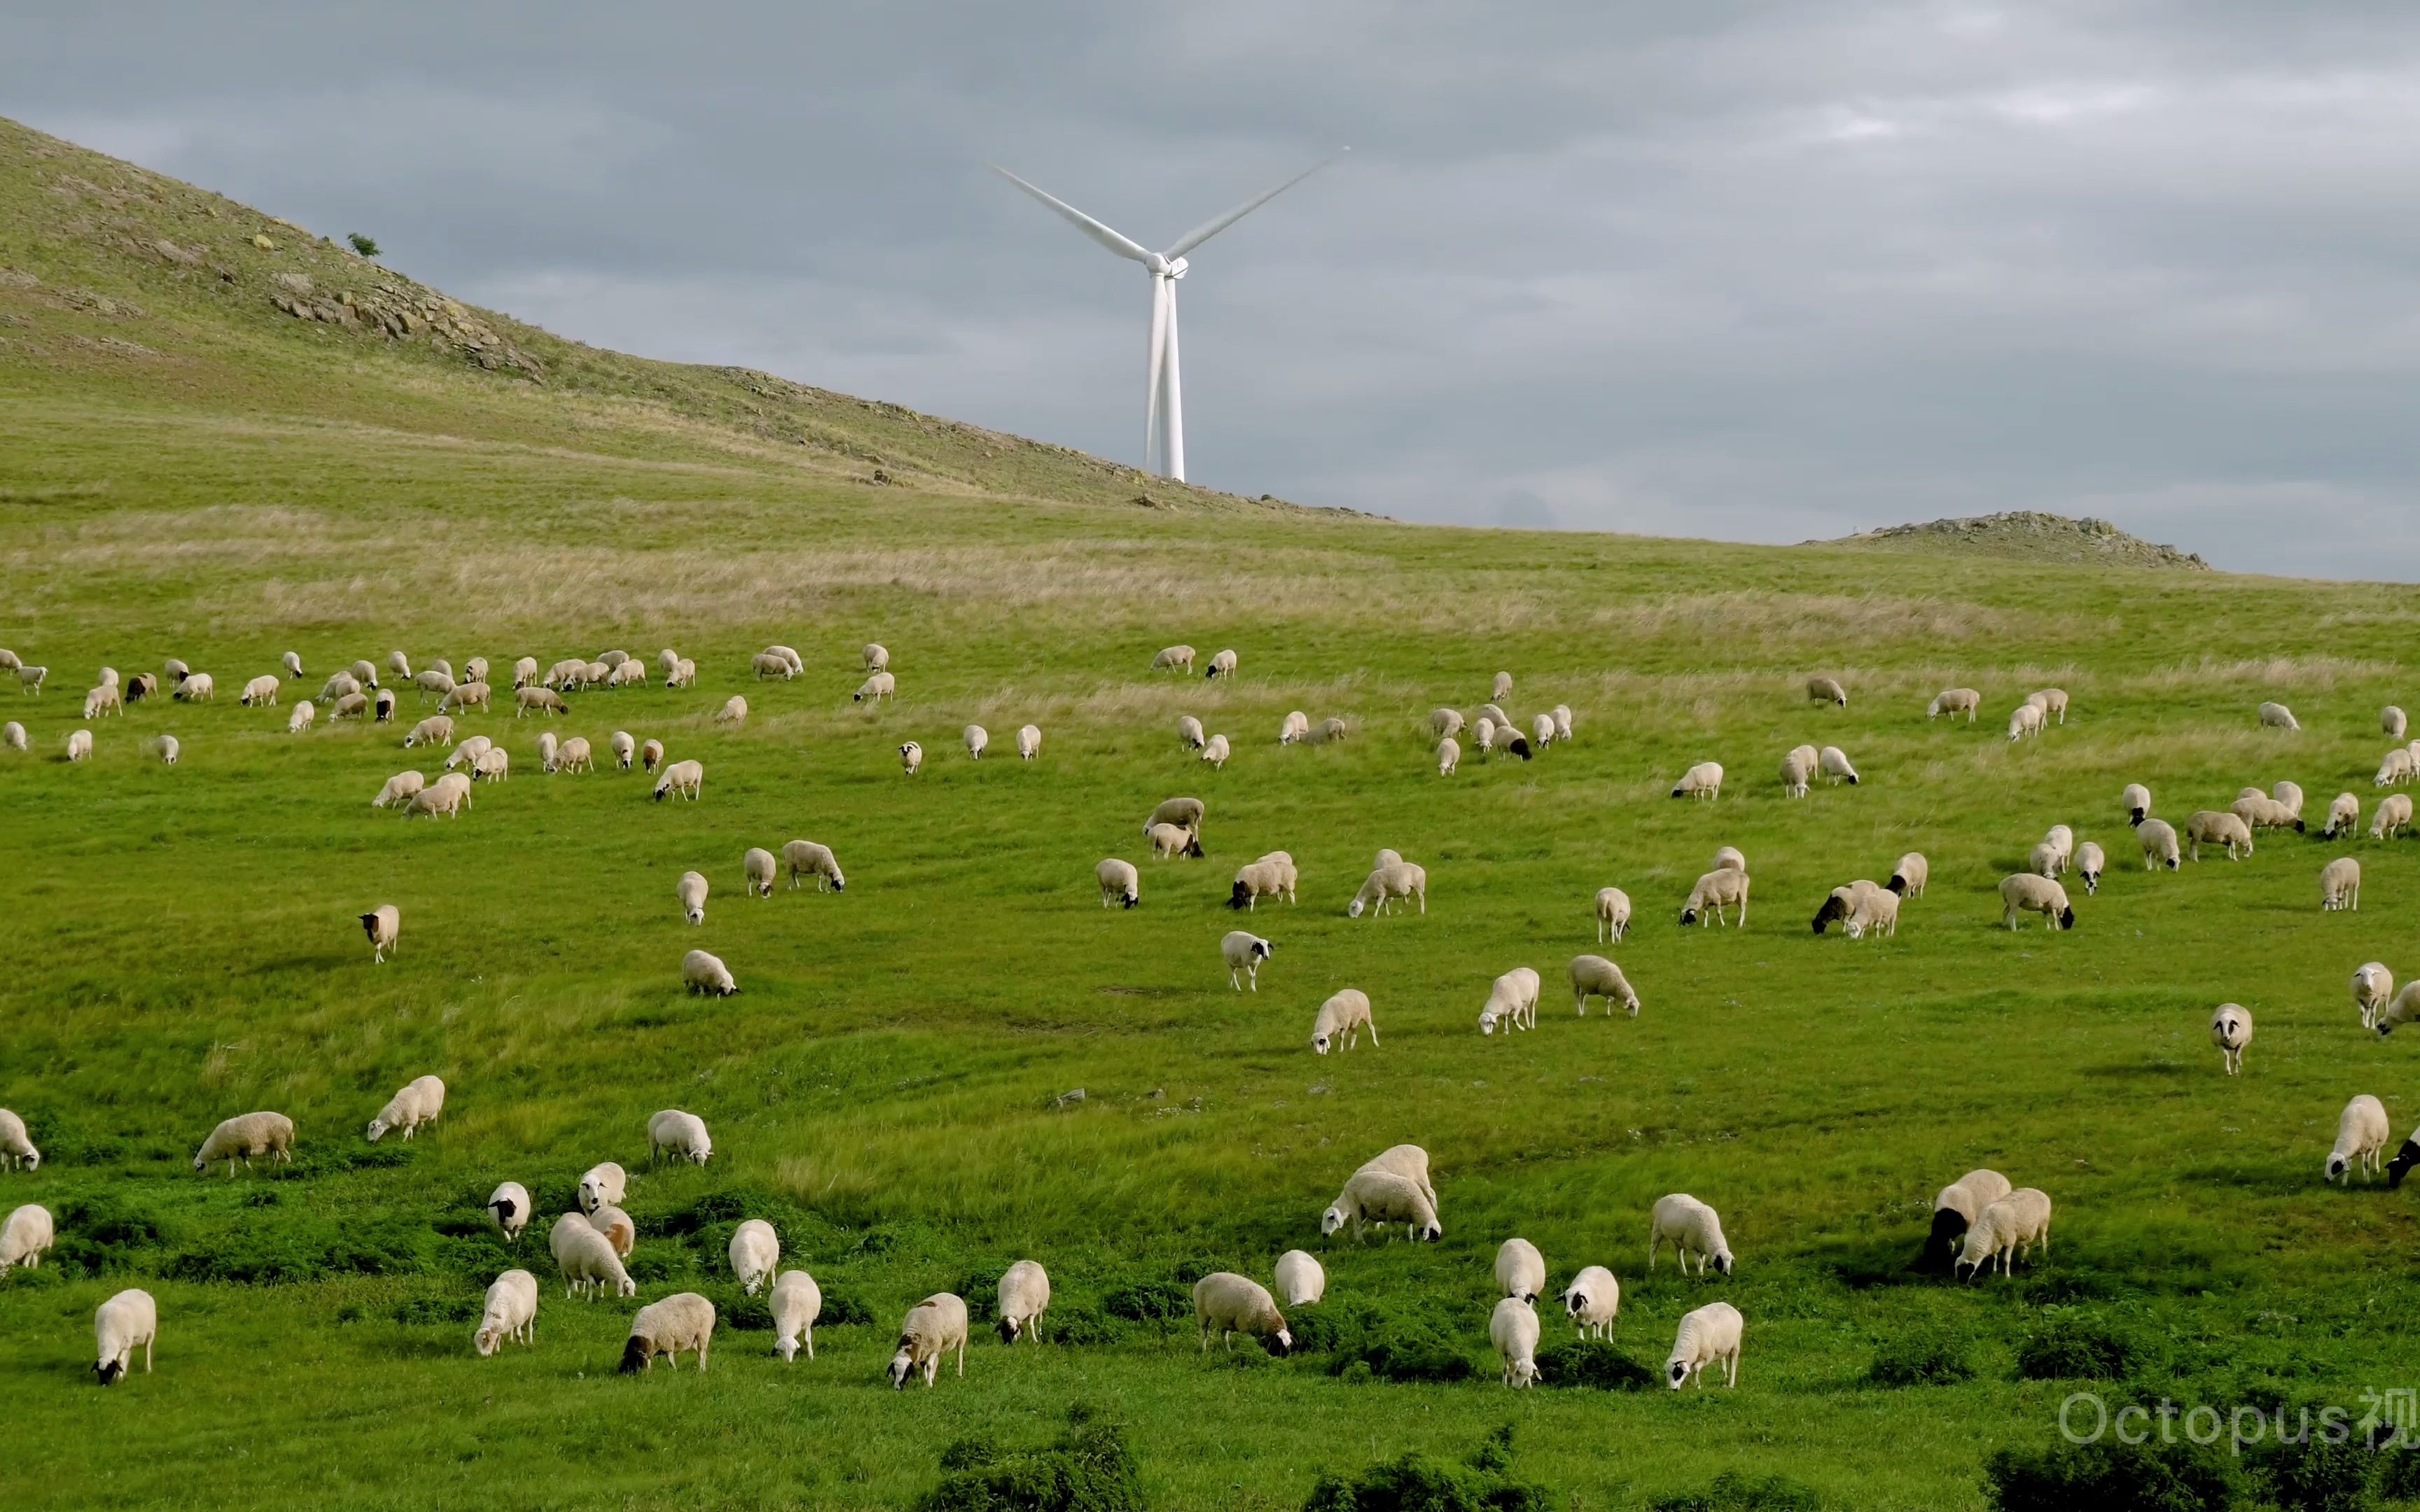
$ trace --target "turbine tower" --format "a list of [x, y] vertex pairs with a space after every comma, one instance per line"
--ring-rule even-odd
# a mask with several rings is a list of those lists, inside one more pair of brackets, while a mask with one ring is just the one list
[[1348, 148], [1339, 152], [1185, 235], [1161, 252], [1152, 251], [995, 163], [993, 170], [1058, 213], [1113, 254], [1143, 265], [1152, 282], [1152, 310], [1148, 347], [1145, 466], [1180, 482], [1185, 474], [1176, 285], [1189, 268], [1186, 255], [1295, 184], [1332, 162]]

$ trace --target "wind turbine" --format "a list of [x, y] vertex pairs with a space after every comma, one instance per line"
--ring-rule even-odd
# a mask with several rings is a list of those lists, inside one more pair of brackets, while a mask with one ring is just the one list
[[1111, 253], [1143, 265], [1152, 282], [1152, 312], [1148, 351], [1145, 466], [1181, 482], [1185, 475], [1178, 330], [1175, 285], [1189, 269], [1186, 255], [1350, 149], [1340, 147], [1339, 152], [1183, 236], [1161, 252], [1152, 251], [995, 163], [993, 170], [1061, 215]]

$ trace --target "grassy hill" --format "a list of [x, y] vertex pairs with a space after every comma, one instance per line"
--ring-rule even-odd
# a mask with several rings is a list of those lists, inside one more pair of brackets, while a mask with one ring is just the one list
[[[2254, 856], [2144, 872], [2117, 800], [2137, 779], [2173, 821], [2282, 779], [2374, 802], [2381, 704], [2416, 706], [2413, 589], [1883, 552], [1424, 528], [1175, 489], [1076, 455], [768, 379], [597, 353], [442, 297], [234, 204], [8, 126], [0, 147], [0, 644], [53, 671], [39, 698], [0, 689], [31, 748], [0, 754], [1, 1090], [48, 1157], [0, 1189], [58, 1216], [50, 1260], [0, 1280], [11, 1504], [903, 1506], [1053, 1435], [1074, 1403], [1120, 1422], [1151, 1506], [1283, 1508], [1414, 1450], [1450, 1468], [1512, 1423], [1509, 1473], [1557, 1507], [1636, 1506], [1778, 1473], [1836, 1507], [1981, 1507], [1992, 1453], [2043, 1451], [2066, 1398], [2349, 1407], [2408, 1380], [2415, 1192], [2321, 1184], [2338, 1109], [2374, 1092], [2403, 1137], [2420, 1112], [2420, 1032], [2365, 1034], [2345, 983], [2369, 959], [2412, 976], [2420, 846], [2264, 832]], [[531, 719], [466, 714], [514, 763], [459, 821], [406, 821], [368, 801], [393, 772], [438, 765], [387, 725], [285, 730], [291, 703], [355, 657], [555, 658], [671, 645], [698, 662], [698, 687], [573, 694], [557, 733], [653, 737], [707, 769], [700, 803], [654, 803], [640, 774], [542, 775]], [[1737, 1390], [1644, 1392], [1497, 1386], [1486, 1337], [1495, 1247], [1517, 1232], [1540, 1245], [1557, 1291], [1582, 1264], [1621, 1276], [1620, 1356], [1656, 1371], [1683, 1312], [1719, 1296], [1748, 1319]], [[905, 1308], [1030, 1256], [1054, 1276], [1050, 1343], [1005, 1349], [980, 1328], [963, 1379], [893, 1395], [880, 1372]], [[1937, 1188], [1982, 1164], [2055, 1197], [2054, 1252], [2009, 1279], [1962, 1286], [1911, 1269]], [[1307, 1350], [1200, 1353], [1184, 1299], [1204, 1270], [1268, 1271], [1289, 1246], [1323, 1257], [1329, 1299], [1289, 1315]], [[1317, 1215], [1362, 1158], [1404, 1139], [1433, 1151], [1446, 1233], [1438, 1245], [1320, 1241]], [[629, 1166], [636, 1300], [565, 1301], [542, 1241], [585, 1167]], [[1996, 885], [2054, 822], [2106, 847], [2113, 866], [2071, 933], [2001, 930]], [[745, 1216], [767, 1216], [827, 1294], [814, 1361], [775, 1361], [762, 1299], [739, 1298], [723, 1248]], [[1568, 702], [1577, 740], [1438, 777], [1425, 717], [1440, 703], [1474, 712], [1504, 668], [1517, 717]], [[635, 1306], [692, 1288], [723, 1310], [711, 1370], [613, 1375]], [[147, 671], [172, 656], [216, 675], [220, 697], [100, 719], [90, 763], [59, 757], [101, 666]], [[1828, 890], [1916, 849], [1932, 864], [1895, 938], [1851, 943], [1806, 925]], [[1715, 1203], [1740, 1263], [1727, 1281], [1645, 1268], [1646, 1211], [1673, 1190]], [[93, 1306], [133, 1284], [161, 1300], [158, 1370], [104, 1392], [90, 1378]], [[231, 1180], [189, 1167], [218, 1119], [266, 1106], [298, 1120], [296, 1164]], [[542, 1278], [536, 1348], [477, 1360], [469, 1342], [486, 1283], [514, 1263]], [[743, 896], [740, 856], [803, 836], [835, 847], [847, 890]], [[1755, 880], [1746, 929], [1678, 929], [1679, 905], [1718, 844], [1744, 848]], [[1382, 845], [1429, 869], [1427, 913], [1349, 920], [1342, 907]], [[1562, 1008], [1566, 962], [1603, 948], [1645, 999], [1636, 1021]], [[1236, 864], [1281, 847], [1301, 865], [1300, 903], [1236, 917], [1221, 906]], [[1382, 1044], [1320, 1059], [1307, 1042], [1317, 1004], [1348, 984], [1371, 995]], [[452, 1088], [444, 1119], [409, 1144], [362, 1134], [389, 1092], [427, 1072]], [[1481, 1039], [1475, 1019], [1494, 977], [1525, 964], [1546, 980], [1536, 1031]], [[1150, 861], [1140, 825], [1171, 794], [1206, 800], [1205, 861]], [[645, 1169], [645, 1119], [676, 1105], [713, 1127], [709, 1166]], [[1865, 780], [1786, 799], [1775, 765], [1799, 741], [1844, 747]], [[536, 1193], [541, 1217], [514, 1251], [483, 1227], [479, 1204], [503, 1179]], [[1240, 923], [1277, 943], [1256, 994], [1230, 991], [1218, 942]], [[2224, 1077], [2205, 1027], [2221, 1000], [2257, 1015], [2244, 1075]], [[2069, 720], [2013, 747], [1999, 723], [2028, 689], [2069, 689]], [[1147, 671], [1173, 641], [1241, 653], [1232, 684]], [[2316, 875], [2338, 853], [2365, 866], [2362, 911], [2321, 915]], [[1113, 854], [1143, 867], [1142, 906], [1103, 911], [1091, 869]], [[696, 945], [731, 964], [740, 996], [686, 996], [678, 963]], [[400, 956], [373, 967], [354, 916], [385, 902], [402, 909]], [[866, 640], [891, 648], [899, 702], [853, 704]], [[1589, 901], [1610, 884], [1635, 900], [1633, 935], [1598, 947]], [[308, 671], [271, 710], [234, 698], [291, 649]], [[1679, 771], [1711, 758], [1731, 774], [1716, 804], [1668, 799]], [[1183, 712], [1235, 742], [1223, 771], [1177, 748]], [[1345, 717], [1345, 742], [1280, 748], [1281, 717]], [[1983, 689], [1983, 724], [1927, 721], [1933, 692]], [[750, 654], [778, 640], [804, 654], [799, 680], [755, 682]], [[674, 881], [695, 868], [715, 888], [701, 928], [678, 917]], [[354, 316], [299, 319], [289, 273]], [[1804, 698], [1810, 672], [1849, 686], [1845, 710]], [[2269, 698], [2296, 708], [2299, 736], [2256, 726]], [[2246, 1494], [2273, 1481], [2218, 1450]]]

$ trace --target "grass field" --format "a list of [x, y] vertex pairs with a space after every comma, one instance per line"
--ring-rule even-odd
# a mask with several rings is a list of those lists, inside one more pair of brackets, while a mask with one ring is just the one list
[[[2171, 820], [2283, 779], [2374, 801], [2381, 704], [2420, 705], [2414, 589], [1614, 537], [1421, 529], [1171, 488], [1063, 453], [804, 391], [736, 413], [753, 379], [635, 363], [512, 328], [547, 379], [268, 305], [276, 259], [310, 255], [324, 291], [344, 259], [240, 208], [8, 126], [0, 147], [0, 643], [53, 670], [41, 698], [0, 691], [32, 749], [0, 755], [0, 1104], [23, 1114], [48, 1158], [0, 1189], [58, 1216], [51, 1260], [0, 1281], [11, 1504], [898, 1506], [938, 1484], [943, 1449], [971, 1433], [1038, 1444], [1082, 1401], [1123, 1420], [1153, 1506], [1298, 1508], [1315, 1479], [1419, 1450], [1458, 1459], [1510, 1420], [1513, 1473], [1563, 1508], [1640, 1506], [1738, 1471], [1785, 1474], [1837, 1507], [1979, 1507], [1991, 1452], [2046, 1446], [2074, 1381], [2024, 1377], [2039, 1341], [2098, 1329], [2132, 1347], [2108, 1395], [2345, 1404], [2413, 1379], [2414, 1193], [2320, 1182], [2339, 1108], [2375, 1092], [2402, 1137], [2420, 1115], [2420, 1033], [2365, 1034], [2346, 981], [2368, 959], [2412, 975], [2420, 845], [2264, 834], [2255, 856], [2146, 874], [2118, 801], [2139, 779]], [[468, 715], [516, 764], [458, 822], [405, 822], [367, 802], [409, 753], [396, 727], [286, 728], [234, 694], [290, 648], [318, 680], [355, 657], [556, 657], [673, 645], [699, 663], [699, 687], [574, 695], [559, 733], [652, 735], [707, 767], [701, 803], [652, 804], [638, 774], [539, 775], [531, 720]], [[1518, 1232], [1544, 1251], [1556, 1288], [1590, 1262], [1622, 1278], [1621, 1350], [1659, 1367], [1680, 1314], [1719, 1295], [1748, 1319], [1736, 1392], [1502, 1391], [1485, 1340], [1496, 1244]], [[541, 1301], [536, 1349], [479, 1361], [469, 1345], [483, 1287], [510, 1263], [548, 1274], [541, 1230], [601, 1159], [631, 1166], [637, 1302]], [[979, 1334], [964, 1379], [894, 1396], [880, 1373], [905, 1307], [1030, 1256], [1052, 1273], [1058, 1340], [1012, 1350]], [[1911, 1269], [1936, 1188], [1985, 1164], [2057, 1202], [2054, 1254], [2012, 1279], [1962, 1287]], [[1188, 1320], [1151, 1317], [1205, 1268], [1260, 1274], [1289, 1246], [1322, 1254], [1331, 1285], [1296, 1357], [1200, 1355]], [[1362, 1158], [1403, 1139], [1432, 1150], [1447, 1234], [1439, 1245], [1321, 1243], [1317, 1215]], [[783, 1366], [722, 1257], [735, 1221], [768, 1216], [828, 1298], [817, 1359]], [[1996, 883], [2057, 822], [2107, 847], [2114, 868], [2070, 933], [2000, 930]], [[1437, 777], [1424, 718], [1440, 702], [1473, 711], [1504, 668], [1517, 716], [1569, 702], [1576, 743]], [[1639, 918], [1616, 954], [1646, 1002], [1640, 1018], [1572, 1018], [1560, 983], [1603, 885], [1626, 888]], [[1256, 995], [1231, 992], [1218, 954], [1233, 866], [1280, 847], [1301, 864], [1301, 902], [1244, 919], [1278, 945]], [[724, 1312], [711, 1371], [613, 1375], [631, 1310], [690, 1288]], [[1827, 890], [1915, 849], [1932, 865], [1895, 939], [1853, 943], [1806, 927]], [[90, 764], [59, 759], [99, 667], [152, 671], [172, 655], [217, 676], [215, 704], [143, 703], [100, 725]], [[1683, 1189], [1718, 1206], [1740, 1266], [1722, 1282], [1644, 1269], [1648, 1206]], [[161, 1300], [158, 1370], [102, 1392], [90, 1377], [93, 1306], [132, 1284]], [[260, 1106], [298, 1120], [296, 1165], [231, 1180], [189, 1169], [215, 1120]], [[740, 854], [803, 836], [835, 847], [848, 890], [742, 896]], [[1676, 928], [1688, 886], [1725, 842], [1751, 859], [1747, 930]], [[1428, 868], [1427, 915], [1348, 920], [1342, 907], [1382, 845]], [[409, 1145], [361, 1131], [396, 1087], [432, 1071], [452, 1089], [443, 1120]], [[1537, 1031], [1482, 1040], [1475, 1021], [1492, 978], [1521, 964], [1547, 980]], [[1341, 985], [1369, 992], [1384, 1046], [1314, 1057], [1311, 1014]], [[644, 1172], [646, 1117], [679, 1105], [713, 1127], [711, 1165]], [[1155, 802], [1202, 796], [1206, 861], [1150, 862], [1139, 828]], [[1866, 780], [1785, 800], [1775, 766], [1801, 740], [1845, 747]], [[527, 1183], [542, 1211], [515, 1258], [477, 1207], [501, 1179]], [[1970, 1379], [1883, 1386], [1874, 1361], [1944, 1339]], [[2205, 1026], [2226, 999], [2258, 1017], [2244, 1076], [2224, 1077]], [[1172, 641], [1241, 652], [1232, 686], [1145, 670]], [[2007, 709], [2046, 683], [2073, 695], [2068, 723], [2012, 748]], [[849, 702], [863, 641], [890, 646], [901, 699], [873, 711]], [[2321, 915], [2317, 872], [2338, 853], [2363, 861], [2363, 911]], [[685, 996], [677, 967], [693, 944], [731, 963], [740, 996]], [[1114, 854], [1143, 867], [1142, 906], [1102, 911], [1091, 868]], [[1425, 1348], [1424, 1381], [1340, 1367], [1379, 1338]], [[374, 968], [354, 916], [385, 902], [403, 911], [400, 956]], [[1342, 745], [1279, 748], [1293, 708], [1352, 722]], [[1953, 683], [1985, 691], [1982, 724], [1928, 723], [1926, 701]], [[1664, 795], [1682, 768], [1714, 758], [1731, 778], [1713, 806]], [[1223, 772], [1177, 748], [1185, 712], [1236, 744]], [[749, 655], [774, 640], [805, 654], [799, 681], [754, 683]], [[673, 880], [694, 867], [715, 887], [702, 929], [679, 918]], [[1848, 684], [1846, 710], [1804, 699], [1812, 671]], [[1031, 719], [1047, 733], [1039, 761], [1015, 761], [1010, 733]], [[2266, 698], [2293, 704], [2299, 736], [2256, 727]], [[708, 722], [734, 691], [753, 710], [737, 732]], [[157, 733], [184, 744], [174, 769], [142, 756]], [[970, 720], [995, 739], [978, 764], [957, 744]]]

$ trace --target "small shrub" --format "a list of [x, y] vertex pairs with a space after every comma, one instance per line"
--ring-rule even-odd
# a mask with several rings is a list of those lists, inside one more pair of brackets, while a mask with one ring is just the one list
[[1818, 1512], [1822, 1499], [1809, 1488], [1778, 1473], [1760, 1479], [1749, 1477], [1733, 1469], [1723, 1472], [1702, 1491], [1666, 1496], [1651, 1504], [1653, 1512]]
[[634, 1281], [645, 1284], [683, 1279], [691, 1275], [695, 1270], [694, 1260], [687, 1248], [670, 1244], [638, 1245], [624, 1262], [626, 1270]]
[[1097, 1308], [1059, 1302], [1055, 1300], [1041, 1322], [1045, 1336], [1049, 1343], [1074, 1347], [1099, 1345], [1116, 1342], [1124, 1331]]
[[1137, 1463], [1120, 1426], [1079, 1404], [1068, 1410], [1068, 1427], [1048, 1448], [1008, 1451], [988, 1434], [960, 1439], [941, 1454], [942, 1481], [916, 1504], [921, 1512], [1141, 1512], [1145, 1505]]
[[57, 1242], [45, 1259], [63, 1272], [71, 1268], [87, 1276], [132, 1268], [167, 1242], [169, 1236], [162, 1222], [150, 1212], [114, 1197], [77, 1198], [62, 1205], [54, 1219]]
[[1996, 1512], [2074, 1512], [2081, 1508], [2125, 1508], [2129, 1512], [2224, 1512], [2237, 1502], [2240, 1489], [2230, 1467], [2215, 1453], [2186, 1442], [2130, 1445], [2112, 1439], [2086, 1444], [2062, 1444], [2040, 1451], [1999, 1450], [1985, 1462], [1986, 1492]]
[[1499, 1427], [1462, 1465], [1434, 1459], [1418, 1450], [1370, 1467], [1352, 1479], [1326, 1470], [1318, 1475], [1303, 1512], [1548, 1512], [1551, 1504], [1544, 1489], [1515, 1480], [1510, 1474], [1512, 1429], [1509, 1424]]
[[1326, 1353], [1335, 1348], [1340, 1333], [1340, 1315], [1319, 1304], [1306, 1304], [1297, 1308], [1283, 1309], [1296, 1353]]
[[1976, 1374], [1964, 1339], [1946, 1334], [1916, 1333], [1884, 1342], [1869, 1368], [1867, 1379], [1873, 1385], [1891, 1388], [1958, 1383], [1971, 1380]]
[[1178, 1262], [1171, 1271], [1172, 1279], [1189, 1289], [1192, 1285], [1208, 1275], [1222, 1272], [1239, 1272], [1240, 1268], [1230, 1259], [1211, 1257], [1191, 1257]]
[[970, 1324], [984, 1324], [995, 1321], [998, 1316], [998, 1289], [1000, 1281], [1006, 1269], [1005, 1264], [990, 1263], [965, 1273], [952, 1289], [963, 1299], [968, 1308]]
[[2142, 1362], [2142, 1349], [2129, 1335], [2095, 1316], [2082, 1313], [2053, 1312], [2019, 1344], [2017, 1368], [2019, 1379], [2050, 1381], [2078, 1379], [2119, 1381], [2129, 1378]]
[[2402, 1443], [2380, 1450], [2377, 1457], [2381, 1461], [2377, 1489], [2381, 1497], [2394, 1501], [2420, 1502], [2420, 1444]]
[[2353, 1441], [2331, 1444], [2316, 1428], [2303, 1443], [2267, 1443], [2255, 1450], [2251, 1469], [2263, 1496], [2284, 1512], [2365, 1512], [2375, 1504], [2368, 1482], [2374, 1456]]
[[871, 1326], [876, 1320], [871, 1309], [861, 1297], [851, 1291], [826, 1288], [822, 1293], [822, 1304], [815, 1325], [818, 1329], [835, 1326]]
[[474, 1322], [484, 1315], [484, 1304], [465, 1297], [414, 1297], [398, 1304], [392, 1312], [396, 1322], [408, 1325], [447, 1325]]
[[1190, 1288], [1173, 1282], [1139, 1278], [1110, 1288], [1102, 1297], [1102, 1309], [1111, 1316], [1136, 1321], [1161, 1321], [1192, 1316], [1192, 1297]]
[[1363, 1363], [1375, 1377], [1392, 1381], [1461, 1381], [1479, 1374], [1464, 1349], [1421, 1320], [1412, 1317], [1388, 1314], [1373, 1308], [1362, 1310], [1338, 1330], [1328, 1370], [1341, 1376], [1356, 1363]]
[[1543, 1385], [1616, 1391], [1642, 1391], [1655, 1389], [1663, 1383], [1657, 1371], [1633, 1359], [1607, 1340], [1592, 1339], [1553, 1345], [1540, 1350], [1535, 1357]]
[[374, 239], [363, 233], [354, 232], [348, 234], [348, 241], [358, 255], [366, 258], [373, 258], [380, 255], [380, 246]]

